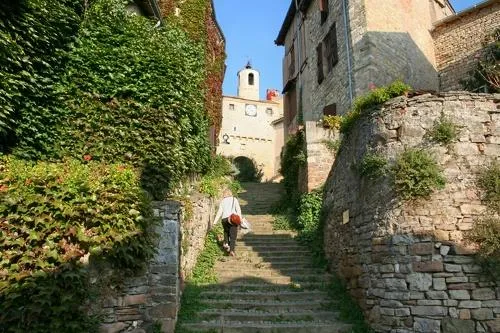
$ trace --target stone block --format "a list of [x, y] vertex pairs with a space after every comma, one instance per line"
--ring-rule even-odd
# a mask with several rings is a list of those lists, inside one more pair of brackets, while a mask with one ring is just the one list
[[451, 298], [457, 300], [470, 300], [470, 296], [469, 291], [465, 290], [449, 290], [450, 299]]
[[387, 308], [381, 307], [380, 310], [380, 314], [382, 315], [393, 316], [394, 314], [394, 309], [392, 308]]
[[431, 287], [433, 282], [432, 275], [427, 273], [412, 273], [408, 275], [406, 279], [409, 284], [410, 290], [425, 291], [430, 290], [430, 286]]
[[472, 290], [472, 299], [475, 300], [494, 300], [496, 296], [494, 290], [487, 288], [480, 288], [482, 289], [478, 289]]
[[449, 283], [464, 283], [468, 282], [468, 278], [464, 276], [465, 277], [452, 277], [446, 278], [446, 282]]
[[463, 271], [466, 273], [481, 273], [482, 271], [482, 267], [478, 265], [472, 264], [465, 264], [461, 267], [463, 267]]
[[399, 292], [396, 291], [392, 292], [385, 292], [384, 297], [384, 298], [394, 300], [409, 300], [410, 298], [410, 293], [408, 292]]
[[471, 310], [471, 314], [473, 319], [477, 320], [481, 320], [481, 321], [494, 319], [494, 315], [492, 310], [487, 308], [482, 308], [478, 309], [475, 309]]
[[440, 254], [444, 256], [446, 256], [449, 252], [451, 248], [452, 247], [448, 246], [442, 245], [444, 246], [441, 246], [439, 250], [440, 250]]
[[441, 272], [444, 270], [443, 263], [439, 261], [428, 261], [426, 262], [416, 262], [412, 263], [412, 267], [415, 272]]
[[463, 320], [467, 320], [471, 319], [471, 314], [469, 309], [461, 309], [459, 314], [459, 318]]
[[445, 280], [445, 278], [435, 278], [433, 279], [433, 283], [432, 285], [434, 290], [443, 291], [441, 290], [446, 290], [447, 288]]
[[385, 284], [385, 287], [389, 290], [408, 290], [406, 282], [404, 279], [400, 279], [390, 278], [384, 280]]
[[449, 284], [448, 287], [449, 290], [471, 290], [476, 288], [475, 284], [473, 283], [459, 283], [455, 284]]
[[422, 300], [417, 300], [417, 305], [430, 306], [442, 305], [442, 301], [441, 300], [437, 300], [421, 299]]
[[473, 309], [480, 308], [481, 306], [481, 301], [480, 301], [465, 300], [460, 302], [458, 307], [460, 308], [464, 308]]
[[452, 318], [444, 318], [441, 323], [442, 325], [442, 333], [469, 333], [474, 332], [475, 328], [474, 322], [471, 320], [464, 320]]
[[460, 272], [462, 271], [462, 267], [461, 265], [453, 264], [445, 264], [444, 267], [446, 272]]
[[482, 303], [482, 307], [489, 307], [496, 308], [500, 308], [500, 300], [491, 300], [487, 301], [483, 301]]
[[413, 306], [411, 309], [412, 315], [419, 316], [446, 316], [448, 312], [446, 307], [440, 306]]
[[431, 299], [439, 299], [443, 300], [444, 299], [448, 299], [448, 294], [444, 291], [430, 291], [426, 292], [427, 297]]
[[99, 327], [99, 333], [118, 333], [127, 328], [128, 326], [127, 324], [120, 322], [116, 323], [110, 324], [104, 324]]
[[394, 300], [389, 300], [381, 299], [380, 302], [380, 306], [385, 307], [393, 307], [391, 308], [403, 307], [403, 305], [400, 301]]
[[440, 325], [440, 321], [438, 320], [429, 319], [425, 318], [420, 318], [416, 317], [418, 318], [414, 318], [414, 325], [413, 327], [415, 332], [435, 333], [439, 333], [441, 332]]
[[458, 301], [456, 300], [450, 299], [446, 299], [448, 300], [444, 300], [443, 303], [446, 306], [454, 307], [458, 305]]
[[144, 294], [141, 294], [137, 295], [128, 295], [123, 297], [123, 305], [126, 306], [142, 304], [145, 304], [146, 302], [146, 295]]
[[433, 243], [428, 242], [426, 243], [416, 243], [411, 245], [410, 250], [410, 254], [413, 255], [429, 255], [433, 254], [434, 250], [434, 248]]
[[458, 309], [454, 307], [450, 307], [449, 309], [448, 307], [449, 315], [452, 318], [458, 318], [459, 316]]
[[394, 309], [394, 315], [400, 317], [410, 316], [411, 315], [410, 310], [409, 308], [396, 308], [398, 309]]
[[144, 316], [138, 308], [120, 308], [116, 310], [116, 315], [117, 321], [130, 321], [139, 320], [143, 319]]
[[499, 333], [500, 331], [500, 318], [497, 318], [497, 319], [485, 322], [491, 332], [494, 333]]

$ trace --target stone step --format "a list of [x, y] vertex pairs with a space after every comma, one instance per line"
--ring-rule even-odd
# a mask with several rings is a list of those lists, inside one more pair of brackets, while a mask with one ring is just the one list
[[331, 277], [327, 275], [305, 275], [283, 276], [272, 276], [261, 274], [263, 275], [244, 275], [236, 276], [232, 274], [226, 275], [222, 275], [218, 274], [218, 283], [229, 283], [233, 282], [250, 283], [255, 283], [256, 280], [262, 283], [283, 284], [297, 283], [308, 282], [325, 282], [329, 281]]
[[323, 291], [316, 290], [314, 291], [270, 291], [272, 292], [266, 291], [205, 291], [201, 293], [200, 297], [207, 299], [217, 299], [221, 300], [224, 299], [229, 300], [236, 299], [241, 300], [264, 301], [295, 301], [318, 300], [324, 300], [328, 299], [328, 294]]
[[190, 330], [194, 333], [209, 332], [216, 333], [350, 333], [352, 329], [352, 325], [341, 323], [336, 321], [326, 322], [256, 322], [246, 322], [216, 321], [209, 321], [200, 323], [183, 325], [183, 328]]
[[199, 319], [206, 321], [215, 320], [247, 322], [253, 321], [258, 322], [281, 322], [285, 321], [292, 322], [325, 321], [329, 321], [337, 319], [339, 315], [338, 312], [330, 311], [314, 311], [300, 310], [296, 312], [273, 312], [255, 311], [249, 312], [244, 310], [232, 309], [220, 310], [208, 309], [199, 313]]
[[301, 268], [286, 268], [282, 269], [266, 268], [255, 268], [249, 267], [238, 270], [230, 265], [220, 265], [217, 270], [218, 272], [218, 276], [232, 276], [236, 277], [247, 276], [263, 277], [274, 276], [286, 276], [309, 275], [320, 275], [326, 273], [322, 270], [317, 269]]
[[292, 237], [296, 236], [297, 233], [285, 230], [275, 230], [271, 229], [265, 230], [257, 230], [252, 229], [249, 233], [244, 234], [241, 230], [238, 234], [238, 238], [249, 237], [256, 237], [267, 238], [273, 236], [281, 236]]
[[272, 240], [281, 242], [282, 241], [295, 241], [293, 237], [295, 236], [295, 233], [287, 231], [282, 231], [278, 234], [274, 235], [260, 234], [254, 232], [246, 233], [248, 234], [239, 233], [240, 238], [242, 241], [265, 242]]
[[246, 245], [246, 243], [240, 242], [236, 242], [236, 251], [256, 251], [257, 253], [264, 252], [274, 252], [281, 251], [279, 252], [302, 251], [310, 251], [305, 246], [297, 244], [298, 243], [292, 244], [275, 244], [269, 243], [271, 244], [255, 245]]
[[298, 309], [305, 310], [303, 309], [312, 310], [324, 310], [332, 306], [333, 302], [329, 300], [322, 299], [286, 301], [270, 301], [252, 300], [230, 299], [202, 299], [199, 301], [212, 309], [235, 309], [251, 311], [262, 311], [274, 313], [275, 312], [280, 312], [298, 311]]
[[210, 285], [205, 286], [203, 290], [226, 292], [256, 291], [265, 292], [276, 292], [281, 291], [285, 292], [292, 291], [298, 292], [305, 291], [319, 291], [324, 290], [328, 287], [328, 282], [309, 282], [273, 284], [266, 283], [258, 279], [251, 281], [236, 281], [224, 284]]
[[274, 257], [291, 257], [302, 258], [306, 257], [310, 258], [311, 256], [310, 251], [302, 249], [300, 250], [280, 250], [260, 251], [258, 252], [251, 249], [242, 249], [238, 250], [238, 248], [236, 249], [237, 257], [243, 257], [241, 258], [249, 257], [259, 257], [263, 258]]
[[[257, 269], [269, 268], [281, 270], [282, 269], [300, 268], [305, 269], [303, 268], [313, 269], [314, 265], [309, 258], [299, 259], [290, 257], [289, 261], [283, 261], [283, 256], [274, 261], [267, 260], [263, 260], [256, 258], [256, 260], [234, 261], [219, 261], [216, 265], [217, 269], [219, 267], [228, 266], [232, 268], [237, 271], [241, 269]], [[231, 257], [223, 257], [226, 258], [233, 258]], [[229, 265], [228, 262], [232, 262]]]

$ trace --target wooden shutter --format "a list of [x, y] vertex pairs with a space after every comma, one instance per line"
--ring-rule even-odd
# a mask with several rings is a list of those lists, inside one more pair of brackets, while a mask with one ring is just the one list
[[326, 62], [327, 72], [330, 72], [337, 63], [338, 59], [337, 37], [335, 24], [334, 22], [326, 36], [325, 35], [324, 42], [325, 46]]
[[316, 48], [317, 62], [317, 81], [320, 85], [324, 78], [323, 67], [323, 44], [321, 43], [320, 42]]
[[336, 25], [334, 22], [330, 30], [331, 48], [332, 53], [331, 60], [332, 61], [331, 64], [332, 68], [337, 64], [338, 60], [338, 47], [337, 38]]
[[319, 0], [319, 7], [321, 18], [321, 24], [323, 24], [326, 20], [328, 16], [328, 0]]
[[300, 54], [301, 58], [300, 69], [301, 69], [305, 62], [307, 57], [306, 48], [306, 32], [305, 21], [302, 21], [301, 27], [300, 30]]

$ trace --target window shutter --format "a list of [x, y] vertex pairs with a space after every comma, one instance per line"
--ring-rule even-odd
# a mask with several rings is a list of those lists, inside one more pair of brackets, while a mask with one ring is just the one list
[[337, 64], [338, 60], [338, 53], [337, 38], [336, 25], [334, 22], [333, 24], [330, 31], [331, 47], [332, 56], [331, 57], [331, 66], [332, 68]]
[[316, 48], [317, 62], [317, 81], [320, 85], [324, 78], [323, 67], [323, 44], [321, 43], [320, 42]]
[[302, 69], [302, 67], [306, 60], [307, 55], [306, 50], [306, 31], [305, 22], [303, 21], [301, 26], [300, 33], [300, 48], [301, 62], [300, 66]]
[[328, 16], [328, 0], [319, 0], [319, 7], [321, 18], [321, 24], [323, 24], [326, 20]]

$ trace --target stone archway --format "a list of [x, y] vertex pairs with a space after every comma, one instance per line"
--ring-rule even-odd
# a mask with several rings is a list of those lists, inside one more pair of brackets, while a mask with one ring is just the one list
[[236, 179], [241, 182], [260, 182], [262, 178], [263, 174], [262, 170], [260, 169], [255, 160], [252, 159], [246, 156], [238, 156], [231, 161], [237, 170]]

